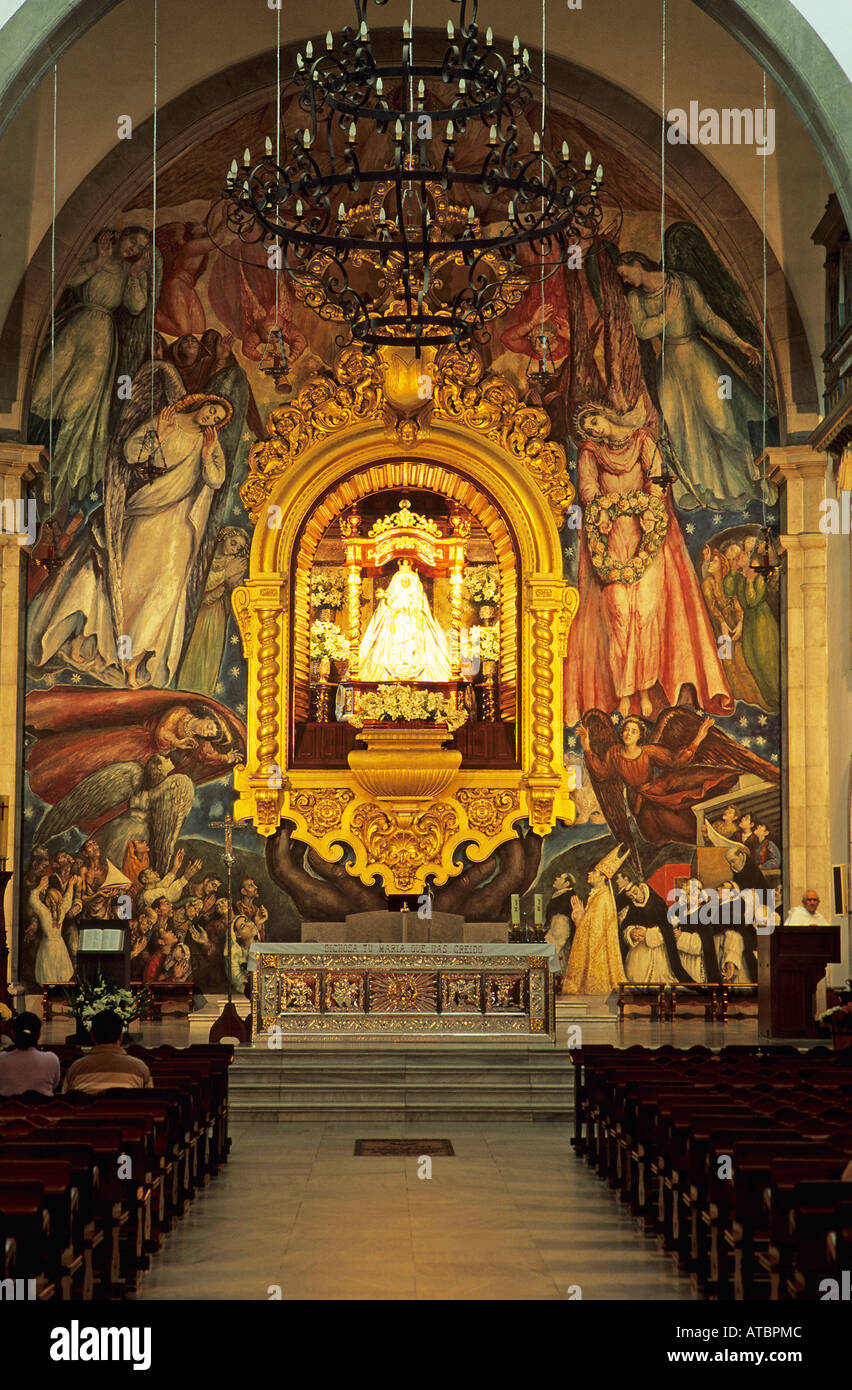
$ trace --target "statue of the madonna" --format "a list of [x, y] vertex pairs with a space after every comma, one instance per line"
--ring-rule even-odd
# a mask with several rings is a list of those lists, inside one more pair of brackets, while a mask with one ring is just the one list
[[449, 681], [451, 676], [451, 660], [446, 636], [430, 612], [428, 600], [419, 577], [407, 560], [402, 560], [385, 591], [377, 591], [377, 603], [359, 648], [359, 676], [361, 680]]

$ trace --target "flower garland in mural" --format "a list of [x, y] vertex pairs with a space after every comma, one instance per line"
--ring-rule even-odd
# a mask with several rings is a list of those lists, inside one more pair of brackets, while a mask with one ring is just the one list
[[336, 623], [317, 619], [312, 622], [310, 630], [310, 658], [317, 661], [326, 658], [333, 660], [348, 659], [350, 648], [349, 641]]
[[344, 594], [344, 580], [339, 573], [332, 571], [319, 571], [314, 574], [311, 585], [311, 596], [314, 607], [320, 609], [324, 608], [339, 609], [343, 606]]
[[[668, 514], [663, 497], [643, 492], [622, 494], [604, 494], [593, 498], [585, 508], [584, 519], [592, 563], [600, 579], [605, 583], [635, 584], [642, 578], [659, 552], [665, 540], [668, 526]], [[638, 551], [626, 561], [617, 562], [609, 556], [609, 537], [614, 521], [625, 516], [635, 516], [639, 518], [642, 533]]]
[[478, 604], [492, 604], [498, 601], [500, 592], [499, 570], [496, 564], [470, 565], [465, 572], [463, 584], [463, 594], [468, 601]]
[[397, 722], [418, 722], [422, 721], [446, 725], [453, 732], [467, 720], [467, 710], [457, 709], [448, 699], [437, 692], [416, 690], [409, 686], [402, 685], [379, 685], [376, 691], [363, 693], [360, 698], [359, 709], [347, 718], [356, 727], [361, 728], [366, 723]]

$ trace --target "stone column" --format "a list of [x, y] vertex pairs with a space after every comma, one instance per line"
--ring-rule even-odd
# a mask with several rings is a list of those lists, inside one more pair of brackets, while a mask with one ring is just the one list
[[[5, 530], [0, 535], [0, 791], [10, 799], [8, 866], [14, 873], [5, 898], [5, 916], [12, 974], [17, 957], [18, 906], [21, 864], [20, 800], [23, 735], [24, 633], [26, 562], [27, 548]], [[0, 484], [3, 502], [23, 505], [25, 513], [29, 485], [46, 470], [47, 455], [40, 446], [0, 440]], [[12, 513], [7, 505], [3, 510], [4, 518]]]
[[820, 892], [826, 917], [830, 915], [830, 831], [829, 616], [827, 610], [827, 535], [820, 529], [821, 503], [826, 496], [826, 480], [831, 478], [829, 457], [804, 444], [767, 449], [767, 472], [779, 486], [785, 524], [780, 541], [786, 557], [783, 591], [782, 632], [782, 752], [785, 810], [783, 867], [784, 915], [799, 901], [807, 886]]

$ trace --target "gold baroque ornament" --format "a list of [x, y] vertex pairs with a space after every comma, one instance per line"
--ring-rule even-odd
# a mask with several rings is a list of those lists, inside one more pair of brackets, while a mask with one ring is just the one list
[[290, 808], [302, 817], [311, 833], [319, 837], [326, 835], [339, 828], [344, 810], [354, 799], [354, 793], [348, 788], [326, 788], [304, 789], [292, 792], [290, 796]]
[[[385, 364], [382, 353], [370, 354], [358, 343], [350, 343], [338, 354], [331, 372], [323, 372], [305, 383], [293, 401], [275, 409], [267, 419], [268, 439], [254, 444], [249, 455], [249, 475], [241, 490], [241, 499], [255, 521], [268, 497], [274, 479], [289, 469], [304, 451], [321, 439], [360, 422], [380, 420], [405, 448], [416, 444], [421, 425], [385, 392]], [[434, 389], [430, 402], [435, 420], [449, 419], [487, 436], [530, 473], [549, 504], [557, 526], [561, 528], [574, 497], [563, 446], [549, 439], [551, 421], [542, 407], [523, 405], [518, 390], [507, 377], [487, 371], [476, 352], [449, 345], [438, 352], [434, 364]]]
[[573, 503], [574, 489], [568, 476], [566, 456], [562, 446], [548, 439], [551, 421], [543, 409], [522, 404], [517, 390], [505, 376], [485, 372], [481, 359], [474, 353], [455, 346], [449, 346], [439, 351], [436, 361], [435, 413], [437, 417], [445, 416], [487, 435], [529, 471], [549, 503], [558, 527], [562, 527], [566, 513]]
[[409, 973], [395, 972], [386, 974], [374, 973], [370, 976], [369, 989], [371, 1010], [393, 1012], [434, 1011], [437, 997], [437, 974], [420, 971]]
[[271, 480], [290, 467], [303, 451], [319, 439], [360, 421], [380, 418], [383, 410], [382, 371], [378, 357], [365, 351], [361, 345], [353, 343], [343, 348], [335, 361], [333, 373], [325, 372], [309, 380], [300, 390], [294, 401], [275, 409], [267, 419], [268, 439], [254, 444], [249, 455], [249, 475], [240, 492], [241, 499], [254, 520], [268, 495]]
[[514, 791], [491, 790], [483, 787], [460, 788], [456, 798], [465, 811], [471, 829], [488, 836], [496, 835], [510, 812], [520, 810], [520, 796]]
[[[387, 439], [383, 413], [408, 408], [416, 387], [413, 369], [388, 373], [381, 352], [370, 357], [353, 344], [270, 419], [270, 438], [256, 447], [243, 497], [255, 514], [249, 575], [232, 598], [248, 660], [245, 761], [234, 768], [236, 820], [252, 820], [260, 835], [274, 835], [282, 816], [293, 821], [293, 836], [361, 882], [409, 896], [431, 875], [438, 887], [461, 872], [460, 845], [477, 864], [515, 836], [517, 821], [525, 816], [536, 834], [547, 835], [559, 819], [572, 822], [571, 777], [563, 762], [562, 696], [564, 647], [578, 599], [565, 581], [558, 525], [571, 494], [561, 450], [549, 440], [544, 412], [523, 404], [513, 384], [489, 372], [473, 354], [447, 349], [420, 363], [436, 394], [430, 439], [403, 451]], [[442, 539], [410, 532], [420, 543], [462, 548], [482, 528], [492, 547], [499, 576], [500, 678], [495, 709], [514, 748], [516, 761], [489, 768], [464, 757], [465, 738], [441, 750], [439, 786], [425, 762], [419, 729], [380, 725], [363, 740], [369, 744], [329, 760], [301, 730], [311, 719], [310, 669], [311, 576], [319, 546], [338, 524], [347, 556], [346, 613], [357, 643], [366, 601], [358, 551], [378, 547], [388, 536], [368, 536], [375, 519], [399, 511], [433, 517], [428, 497], [439, 497]], [[373, 744], [394, 741], [365, 771]], [[358, 682], [357, 646], [346, 677]]]
[[431, 863], [440, 864], [443, 848], [458, 828], [458, 817], [450, 804], [435, 802], [424, 810], [395, 807], [384, 809], [374, 801], [359, 806], [352, 816], [351, 827], [361, 841], [366, 851], [368, 869], [385, 865], [390, 870], [398, 891], [410, 890], [421, 880], [425, 866]]

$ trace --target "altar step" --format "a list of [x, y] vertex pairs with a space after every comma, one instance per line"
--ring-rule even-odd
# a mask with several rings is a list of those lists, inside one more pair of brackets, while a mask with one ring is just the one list
[[515, 1044], [510, 1048], [418, 1045], [323, 1046], [319, 1048], [287, 1042], [281, 1052], [260, 1047], [238, 1048], [229, 1075], [229, 1110], [233, 1121], [429, 1124], [456, 1122], [566, 1122], [573, 1117], [573, 1068], [567, 1050], [545, 1052]]

